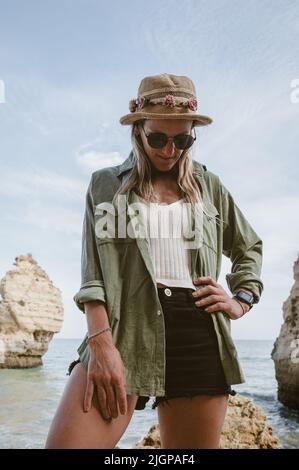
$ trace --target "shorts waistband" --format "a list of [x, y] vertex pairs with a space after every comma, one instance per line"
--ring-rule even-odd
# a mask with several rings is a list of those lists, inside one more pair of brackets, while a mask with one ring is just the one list
[[196, 290], [195, 286], [194, 289], [187, 287], [170, 286], [166, 286], [164, 287], [158, 287], [157, 290], [163, 292], [161, 291], [169, 290], [175, 292], [181, 292], [179, 291], [185, 292], [183, 291], [188, 292], [190, 291], [191, 293], [195, 291]]
[[181, 287], [175, 286], [173, 287], [158, 287], [158, 294], [160, 298], [168, 299], [171, 300], [173, 296], [174, 297], [183, 299], [184, 298], [193, 299], [192, 293], [197, 289], [194, 289], [186, 287]]

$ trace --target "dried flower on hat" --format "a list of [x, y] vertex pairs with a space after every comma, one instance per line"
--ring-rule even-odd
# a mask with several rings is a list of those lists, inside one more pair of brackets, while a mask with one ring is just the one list
[[176, 106], [176, 100], [174, 96], [172, 95], [166, 95], [164, 99], [162, 104], [167, 106], [172, 107]]
[[137, 99], [134, 99], [130, 100], [129, 104], [129, 108], [132, 113], [136, 111], [138, 107], [138, 110], [142, 109], [147, 101], [147, 99], [146, 98], [142, 96], [138, 96]]
[[197, 110], [197, 100], [194, 98], [190, 98], [188, 101], [188, 107], [192, 110], [194, 111]]
[[140, 109], [142, 109], [144, 107], [146, 99], [145, 101], [145, 97], [142, 96], [138, 96], [137, 101], [139, 110]]

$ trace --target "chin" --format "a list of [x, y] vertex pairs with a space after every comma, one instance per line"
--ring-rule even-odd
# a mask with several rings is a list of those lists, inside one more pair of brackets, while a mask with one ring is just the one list
[[156, 170], [160, 172], [168, 172], [172, 170], [175, 166], [179, 159], [175, 158], [170, 158], [168, 159], [164, 157], [158, 155], [151, 159], [151, 163], [155, 170]]
[[168, 163], [162, 164], [157, 163], [153, 166], [158, 170], [162, 172], [167, 172], [174, 168], [175, 164], [175, 162]]

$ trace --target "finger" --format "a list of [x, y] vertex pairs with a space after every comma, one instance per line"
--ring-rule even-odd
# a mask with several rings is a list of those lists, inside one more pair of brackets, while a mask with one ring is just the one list
[[97, 385], [97, 394], [99, 405], [99, 409], [102, 416], [105, 420], [110, 420], [111, 418], [111, 413], [107, 403], [107, 397], [105, 389], [102, 385], [98, 384]]
[[87, 383], [85, 391], [84, 402], [83, 408], [85, 412], [87, 412], [89, 411], [91, 407], [92, 399], [94, 391], [94, 384], [92, 379], [91, 378], [87, 378]]
[[210, 294], [218, 293], [219, 295], [219, 292], [217, 288], [213, 286], [210, 285], [205, 287], [200, 288], [192, 293], [192, 296], [195, 298], [203, 296]]
[[217, 295], [209, 295], [209, 296], [205, 298], [195, 302], [196, 305], [200, 307], [201, 306], [203, 306], [211, 304], [215, 302], [224, 302], [225, 298], [224, 300], [223, 296]]
[[219, 285], [218, 284], [211, 276], [201, 276], [203, 277], [198, 277], [194, 282], [198, 284], [209, 284], [215, 286], [215, 287]]
[[127, 399], [126, 390], [125, 386], [121, 385], [121, 383], [117, 383], [115, 386], [115, 389], [117, 401], [119, 405], [120, 413], [124, 415], [127, 413]]
[[117, 403], [113, 385], [111, 384], [109, 384], [106, 389], [107, 398], [107, 402], [111, 412], [111, 416], [114, 418], [117, 418], [118, 414]]
[[226, 313], [229, 313], [227, 312], [228, 308], [228, 305], [226, 303], [222, 302], [217, 302], [217, 303], [211, 306], [205, 308], [205, 311], [209, 313], [213, 313], [213, 312], [221, 310]]

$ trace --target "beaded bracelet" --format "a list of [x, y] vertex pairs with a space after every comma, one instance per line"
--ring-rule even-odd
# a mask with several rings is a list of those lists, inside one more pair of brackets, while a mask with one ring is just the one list
[[89, 340], [107, 331], [112, 331], [111, 327], [107, 327], [107, 328], [100, 330], [97, 332], [87, 337], [87, 342], [91, 341]]

